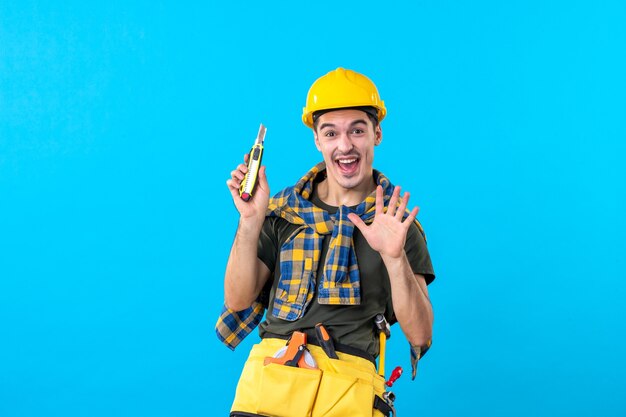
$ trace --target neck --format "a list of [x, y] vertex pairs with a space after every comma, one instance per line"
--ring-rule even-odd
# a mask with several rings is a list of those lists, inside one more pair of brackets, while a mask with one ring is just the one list
[[372, 175], [371, 180], [364, 184], [354, 188], [348, 189], [342, 187], [335, 182], [331, 181], [327, 178], [318, 184], [317, 191], [318, 197], [325, 203], [330, 206], [337, 207], [342, 206], [355, 206], [364, 201], [366, 197], [372, 193], [376, 188], [376, 184]]

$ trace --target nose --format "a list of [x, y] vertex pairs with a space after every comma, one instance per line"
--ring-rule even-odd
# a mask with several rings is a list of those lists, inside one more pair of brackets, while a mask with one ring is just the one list
[[341, 134], [338, 140], [337, 147], [338, 151], [344, 154], [349, 153], [353, 148], [353, 144], [350, 137], [348, 133], [344, 133], [342, 134]]

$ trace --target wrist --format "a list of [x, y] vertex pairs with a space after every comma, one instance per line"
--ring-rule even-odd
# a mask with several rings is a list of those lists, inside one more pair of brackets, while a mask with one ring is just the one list
[[382, 260], [388, 273], [389, 277], [391, 281], [395, 281], [404, 277], [410, 272], [412, 272], [408, 260], [404, 251], [403, 250], [400, 256], [381, 255]]
[[405, 257], [405, 251], [403, 250], [398, 254], [383, 254], [381, 253], [380, 255], [385, 265], [390, 266], [395, 264], [399, 264], [403, 262]]
[[264, 217], [259, 219], [254, 217], [243, 218], [242, 216], [239, 221], [237, 232], [237, 234], [247, 236], [245, 237], [251, 236], [258, 237], [261, 231], [264, 221]]

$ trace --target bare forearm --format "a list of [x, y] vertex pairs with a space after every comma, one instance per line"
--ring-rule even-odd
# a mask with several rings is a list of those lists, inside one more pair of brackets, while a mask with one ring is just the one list
[[266, 266], [257, 258], [257, 245], [262, 225], [255, 223], [246, 223], [240, 221], [227, 264], [224, 282], [224, 293], [226, 305], [232, 310], [239, 311], [249, 307], [256, 298], [261, 290], [269, 273]]
[[391, 285], [392, 298], [394, 313], [404, 333], [411, 345], [422, 346], [426, 345], [432, 337], [433, 311], [429, 298], [424, 278], [420, 275], [415, 276], [404, 252], [401, 257], [395, 258], [383, 256], [383, 260], [387, 269]]

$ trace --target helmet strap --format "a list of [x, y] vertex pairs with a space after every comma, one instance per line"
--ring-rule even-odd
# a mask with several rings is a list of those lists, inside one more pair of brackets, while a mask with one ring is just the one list
[[343, 110], [357, 110], [362, 111], [374, 117], [378, 124], [378, 111], [375, 107], [371, 106], [355, 106], [353, 107], [336, 108], [319, 110], [313, 113], [312, 116], [313, 123], [315, 123], [320, 116], [326, 113], [334, 111]]

